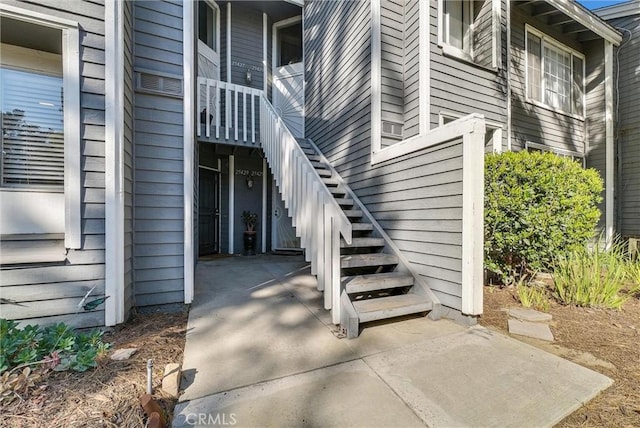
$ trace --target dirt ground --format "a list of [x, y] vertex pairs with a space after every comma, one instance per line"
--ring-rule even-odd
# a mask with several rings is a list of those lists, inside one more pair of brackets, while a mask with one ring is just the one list
[[[597, 397], [561, 422], [558, 427], [640, 427], [640, 299], [631, 297], [620, 311], [614, 310], [590, 309], [560, 305], [552, 302], [549, 312], [553, 317], [551, 328], [556, 342], [550, 343], [514, 336], [519, 339], [582, 365], [614, 379], [615, 383]], [[485, 313], [481, 316], [480, 324], [506, 332], [508, 318], [504, 308], [520, 306], [513, 289], [486, 286], [485, 291]]]
[[131, 320], [104, 335], [104, 341], [113, 344], [108, 355], [118, 348], [138, 348], [138, 352], [126, 361], [113, 361], [107, 356], [98, 360], [98, 367], [83, 373], [67, 372], [52, 372], [43, 384], [26, 397], [14, 401], [0, 409], [0, 427], [145, 427], [146, 418], [139, 404], [139, 399], [146, 391], [146, 367], [148, 358], [153, 360], [153, 394], [170, 419], [176, 400], [162, 391], [161, 384], [165, 365], [169, 363], [182, 363], [188, 314], [186, 310], [181, 313], [158, 313], [134, 316]]

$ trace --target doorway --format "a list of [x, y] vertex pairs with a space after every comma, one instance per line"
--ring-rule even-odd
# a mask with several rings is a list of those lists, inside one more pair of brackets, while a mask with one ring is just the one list
[[199, 256], [213, 254], [219, 252], [220, 234], [220, 172], [211, 168], [199, 166], [199, 209], [198, 226], [199, 248]]
[[295, 138], [304, 138], [304, 73], [302, 31], [302, 20], [299, 16], [275, 23], [273, 29], [273, 105], [276, 110]]

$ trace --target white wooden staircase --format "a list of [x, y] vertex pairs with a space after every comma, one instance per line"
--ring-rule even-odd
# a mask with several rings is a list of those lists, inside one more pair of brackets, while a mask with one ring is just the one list
[[361, 323], [393, 318], [406, 315], [431, 313], [432, 318], [439, 317], [440, 303], [425, 283], [411, 268], [408, 262], [375, 220], [341, 178], [311, 140], [295, 140], [266, 98], [261, 98], [261, 139], [266, 157], [302, 245], [313, 274], [318, 276], [318, 289], [325, 291], [325, 309], [331, 309], [333, 322], [340, 325], [343, 332], [348, 338], [358, 337]]

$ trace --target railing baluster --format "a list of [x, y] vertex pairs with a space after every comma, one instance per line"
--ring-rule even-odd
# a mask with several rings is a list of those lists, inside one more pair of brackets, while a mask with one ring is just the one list
[[230, 92], [229, 86], [225, 86], [225, 100], [226, 98], [225, 105], [225, 139], [228, 140], [229, 138], [230, 116]]
[[206, 97], [207, 103], [205, 111], [206, 112], [205, 116], [206, 128], [206, 137], [210, 139], [210, 119], [209, 121], [210, 116], [211, 96], [210, 92], [211, 84], [209, 80], [207, 80], [206, 85]]
[[243, 141], [247, 143], [247, 130], [246, 109], [246, 90], [247, 89], [243, 88], [242, 96], [243, 114]]
[[234, 140], [238, 142], [238, 92], [237, 88], [235, 88], [234, 93], [234, 102], [235, 100], [234, 107], [234, 124], [233, 122], [234, 130]]
[[215, 90], [215, 95], [216, 97], [215, 101], [216, 111], [216, 116], [215, 135], [216, 139], [220, 138], [219, 134], [221, 117], [221, 111], [220, 111], [222, 106], [220, 94], [220, 86], [218, 81], [216, 81]]
[[251, 97], [251, 111], [252, 123], [251, 121], [252, 129], [251, 133], [252, 137], [252, 143], [255, 143], [255, 126], [256, 122], [255, 113], [255, 96], [252, 92]]
[[197, 80], [198, 82], [198, 89], [197, 94], [198, 92], [197, 107], [197, 124], [198, 122], [197, 131], [197, 136], [200, 137], [201, 135], [201, 125], [202, 127], [201, 118], [201, 114], [202, 106], [201, 108], [202, 88], [202, 81], [203, 79], [199, 77]]

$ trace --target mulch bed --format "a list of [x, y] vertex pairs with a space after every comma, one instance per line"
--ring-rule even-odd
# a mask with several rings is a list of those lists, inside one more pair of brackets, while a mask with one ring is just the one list
[[[591, 309], [569, 306], [565, 306], [552, 302], [549, 312], [553, 317], [551, 328], [555, 338], [554, 347], [542, 342], [525, 340], [529, 343], [558, 354], [614, 379], [615, 383], [586, 405], [563, 420], [558, 426], [563, 427], [640, 427], [640, 298], [630, 298], [620, 310]], [[485, 310], [480, 320], [480, 324], [503, 331], [507, 330], [507, 315], [503, 308], [520, 306], [513, 289], [486, 286], [485, 291]], [[586, 364], [579, 356], [589, 353], [606, 364]], [[609, 362], [614, 367], [605, 367]], [[566, 352], [566, 348], [577, 352]]]
[[161, 386], [165, 365], [171, 363], [182, 363], [188, 313], [185, 309], [182, 313], [159, 313], [136, 315], [126, 323], [105, 334], [104, 341], [112, 344], [109, 354], [118, 348], [138, 348], [138, 352], [126, 361], [114, 361], [105, 356], [98, 361], [98, 367], [83, 373], [69, 372], [51, 372], [43, 383], [26, 396], [4, 405], [0, 410], [0, 427], [145, 427], [146, 418], [139, 404], [139, 399], [146, 391], [146, 368], [148, 359], [153, 359], [153, 395], [167, 414], [170, 421], [176, 400], [163, 392]]

